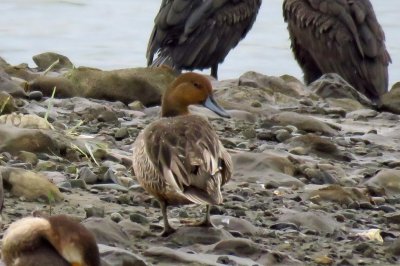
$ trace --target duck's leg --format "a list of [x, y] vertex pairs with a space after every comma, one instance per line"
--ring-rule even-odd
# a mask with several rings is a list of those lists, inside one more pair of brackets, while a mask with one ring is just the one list
[[168, 221], [167, 210], [167, 204], [165, 201], [161, 200], [159, 200], [160, 205], [163, 218], [164, 224], [164, 228], [160, 235], [161, 236], [165, 237], [168, 236], [176, 231], [175, 229], [171, 227]]
[[213, 227], [213, 224], [211, 223], [210, 216], [210, 212], [211, 206], [207, 204], [206, 207], [206, 215], [204, 220], [198, 224], [198, 226], [209, 227]]

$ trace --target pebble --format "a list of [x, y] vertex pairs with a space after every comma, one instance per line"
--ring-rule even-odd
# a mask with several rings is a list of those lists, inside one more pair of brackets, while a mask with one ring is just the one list
[[123, 220], [123, 218], [121, 214], [119, 213], [112, 213], [110, 216], [111, 220], [117, 223], [118, 223]]
[[79, 170], [78, 177], [79, 179], [84, 180], [86, 184], [94, 184], [97, 182], [98, 178], [98, 176], [94, 173], [93, 172], [89, 167], [83, 167]]
[[137, 213], [132, 213], [129, 215], [130, 221], [140, 224], [145, 225], [149, 224], [149, 222], [147, 218], [141, 214]]
[[124, 139], [129, 136], [129, 133], [127, 128], [126, 127], [122, 127], [120, 128], [116, 131], [114, 136], [116, 140], [121, 141], [123, 139]]
[[105, 208], [102, 206], [85, 206], [84, 209], [86, 214], [86, 218], [93, 217], [98, 217], [102, 218], [105, 217]]
[[39, 101], [43, 99], [43, 93], [40, 91], [32, 91], [28, 94], [28, 98], [31, 100], [34, 100]]
[[280, 142], [283, 142], [291, 138], [292, 137], [291, 133], [287, 130], [285, 129], [282, 129], [278, 130], [274, 132], [275, 134], [276, 139]]

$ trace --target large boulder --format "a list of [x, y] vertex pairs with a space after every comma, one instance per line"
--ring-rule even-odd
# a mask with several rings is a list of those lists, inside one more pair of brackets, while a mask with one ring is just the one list
[[139, 101], [146, 105], [152, 105], [159, 104], [164, 91], [175, 78], [175, 74], [171, 69], [163, 67], [157, 68], [136, 68], [107, 71], [85, 67], [81, 67], [71, 70], [60, 76], [55, 77], [47, 76], [41, 76], [29, 83], [30, 90], [37, 90], [42, 91], [44, 95], [50, 96], [56, 87], [55, 97], [82, 97], [109, 100], [110, 101], [119, 101], [128, 104], [134, 101]]

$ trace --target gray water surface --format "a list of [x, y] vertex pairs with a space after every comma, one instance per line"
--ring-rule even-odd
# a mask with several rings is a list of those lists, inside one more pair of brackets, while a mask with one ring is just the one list
[[[153, 0], [0, 0], [0, 55], [13, 65], [25, 62], [34, 66], [31, 56], [47, 51], [54, 51], [68, 56], [75, 65], [97, 67], [103, 69], [113, 69], [131, 67], [146, 66], [145, 54], [148, 39], [153, 26], [153, 20], [158, 10], [161, 1]], [[281, 11], [282, 0], [264, 0], [257, 20], [252, 30], [248, 35], [227, 57], [225, 61], [220, 67], [219, 73], [220, 79], [235, 78], [249, 70], [253, 70], [269, 75], [289, 74], [301, 78], [301, 71], [292, 55], [288, 35]], [[398, 17], [400, 13], [400, 0], [372, 0], [378, 18], [386, 34], [386, 43], [393, 61], [389, 68], [390, 85], [400, 80], [400, 22]]]

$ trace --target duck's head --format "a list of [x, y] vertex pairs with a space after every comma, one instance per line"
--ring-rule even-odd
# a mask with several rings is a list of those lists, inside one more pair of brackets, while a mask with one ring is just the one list
[[99, 251], [94, 237], [91, 232], [87, 230], [84, 226], [65, 215], [58, 215], [47, 218], [49, 222], [51, 230], [50, 229], [48, 239], [51, 243], [64, 259], [68, 261], [73, 266], [100, 266], [100, 260]]
[[[37, 266], [43, 264], [48, 265], [48, 256], [53, 256], [53, 258], [59, 260], [54, 264], [58, 264], [66, 265], [67, 263], [72, 266], [100, 266], [100, 260], [99, 251], [93, 235], [82, 225], [70, 217], [63, 215], [57, 215], [49, 217], [26, 217], [16, 221], [10, 225], [2, 240], [2, 256], [7, 265], [14, 265], [14, 261], [23, 261], [28, 262], [34, 260]], [[50, 249], [49, 245], [53, 246]], [[27, 265], [34, 265], [29, 263]]]
[[164, 94], [162, 102], [162, 117], [169, 117], [189, 114], [188, 106], [197, 104], [202, 105], [223, 117], [231, 117], [222, 107], [221, 108], [213, 98], [212, 87], [211, 82], [204, 76], [193, 72], [189, 72], [178, 76]]

